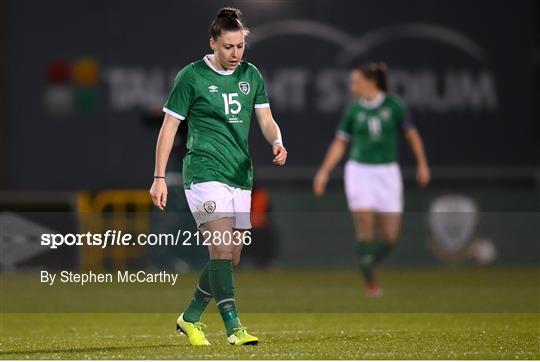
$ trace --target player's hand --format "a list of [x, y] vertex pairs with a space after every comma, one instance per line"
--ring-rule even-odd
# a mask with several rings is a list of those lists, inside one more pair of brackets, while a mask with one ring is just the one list
[[429, 167], [425, 164], [419, 164], [417, 168], [417, 172], [416, 176], [418, 184], [422, 187], [426, 187], [429, 183], [431, 179], [431, 175]]
[[323, 171], [318, 171], [314, 178], [313, 183], [313, 191], [315, 195], [319, 197], [323, 195], [324, 195], [325, 191], [328, 181], [329, 177], [328, 173], [327, 173]]
[[287, 155], [287, 151], [283, 145], [281, 144], [277, 144], [272, 146], [273, 153], [274, 157], [273, 159], [273, 163], [280, 166], [285, 164], [286, 163]]
[[167, 186], [165, 180], [160, 178], [156, 178], [153, 183], [151, 187], [149, 192], [151, 196], [153, 204], [161, 210], [163, 211], [166, 206], [167, 198]]

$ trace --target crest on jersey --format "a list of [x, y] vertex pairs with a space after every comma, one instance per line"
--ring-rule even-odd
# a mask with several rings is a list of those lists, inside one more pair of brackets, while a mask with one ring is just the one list
[[203, 206], [205, 211], [210, 214], [214, 212], [216, 208], [216, 204], [215, 201], [208, 201], [203, 204]]
[[382, 108], [379, 114], [382, 120], [386, 121], [390, 119], [391, 115], [391, 113], [390, 109], [386, 108]]
[[208, 88], [210, 93], [218, 92], [218, 87], [215, 85], [210, 85]]
[[238, 84], [241, 92], [246, 95], [249, 94], [250, 90], [250, 84], [248, 82], [242, 81]]

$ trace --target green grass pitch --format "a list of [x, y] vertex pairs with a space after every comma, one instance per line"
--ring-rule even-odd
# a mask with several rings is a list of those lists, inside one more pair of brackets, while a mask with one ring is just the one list
[[212, 302], [203, 320], [208, 325], [207, 335], [212, 347], [190, 347], [186, 338], [177, 334], [174, 328], [177, 313], [186, 303], [196, 278], [195, 274], [182, 276], [180, 284], [174, 287], [106, 286], [87, 288], [65, 287], [60, 288], [46, 287], [34, 283], [35, 276], [1, 276], [2, 298], [0, 358], [5, 359], [540, 359], [540, 270], [535, 268], [458, 269], [442, 268], [438, 269], [382, 269], [380, 277], [386, 295], [377, 301], [363, 297], [358, 274], [352, 271], [239, 271], [236, 276], [240, 315], [243, 322], [262, 342], [257, 346], [235, 347], [227, 345], [221, 321]]

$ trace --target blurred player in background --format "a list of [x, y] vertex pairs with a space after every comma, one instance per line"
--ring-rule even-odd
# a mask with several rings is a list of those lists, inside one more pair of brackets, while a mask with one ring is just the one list
[[242, 60], [248, 30], [242, 23], [240, 10], [232, 8], [222, 8], [210, 26], [210, 46], [214, 53], [186, 66], [178, 73], [172, 90], [164, 108], [166, 114], [157, 142], [154, 182], [150, 191], [154, 205], [163, 210], [167, 200], [167, 188], [164, 175], [174, 138], [181, 121], [187, 119], [188, 125], [187, 153], [183, 161], [184, 187], [189, 206], [203, 238], [207, 235], [212, 235], [209, 248], [210, 260], [203, 269], [193, 296], [187, 307], [177, 320], [177, 327], [188, 336], [191, 345], [208, 345], [201, 321], [201, 315], [213, 297], [225, 325], [229, 343], [233, 345], [258, 344], [258, 338], [249, 334], [240, 322], [237, 314], [233, 280], [233, 266], [238, 264], [247, 229], [251, 228], [250, 213], [253, 172], [248, 149], [248, 138], [251, 115], [254, 109], [260, 127], [265, 138], [272, 146], [274, 164], [283, 165], [286, 161], [287, 153], [282, 143], [280, 130], [271, 113], [263, 78], [255, 66]]
[[365, 291], [368, 296], [382, 296], [382, 291], [375, 279], [373, 268], [389, 253], [396, 241], [400, 228], [403, 207], [402, 178], [397, 161], [398, 135], [401, 129], [411, 147], [417, 162], [416, 178], [420, 186], [426, 186], [430, 180], [430, 173], [420, 135], [412, 123], [405, 108], [398, 98], [388, 93], [387, 66], [380, 63], [363, 65], [352, 71], [350, 78], [350, 89], [355, 99], [348, 106], [343, 115], [335, 137], [329, 148], [324, 160], [314, 179], [313, 186], [314, 192], [318, 197], [324, 194], [330, 173], [341, 160], [349, 144], [351, 144], [349, 159], [345, 166], [345, 189], [349, 208], [352, 214], [358, 243], [357, 248], [360, 261], [360, 267], [365, 280]]

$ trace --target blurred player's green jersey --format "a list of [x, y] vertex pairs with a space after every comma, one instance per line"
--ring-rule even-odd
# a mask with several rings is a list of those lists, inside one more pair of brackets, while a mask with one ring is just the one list
[[249, 63], [242, 61], [234, 71], [220, 71], [213, 66], [208, 56], [188, 65], [177, 74], [172, 90], [163, 110], [181, 120], [188, 119], [188, 137], [187, 144], [188, 152], [184, 158], [183, 165], [184, 188], [189, 189], [191, 184], [212, 181], [218, 181], [233, 187], [244, 189], [252, 189], [253, 172], [248, 147], [248, 135], [253, 108], [269, 107], [264, 81], [256, 67]]
[[383, 93], [380, 98], [371, 102], [367, 102], [362, 100], [355, 100], [349, 104], [344, 113], [338, 127], [337, 136], [343, 139], [350, 141], [350, 159], [354, 160], [361, 163], [372, 164], [383, 164], [397, 162], [397, 148], [398, 144], [397, 136], [400, 130], [411, 125], [406, 118], [406, 110], [400, 101], [394, 96]]

